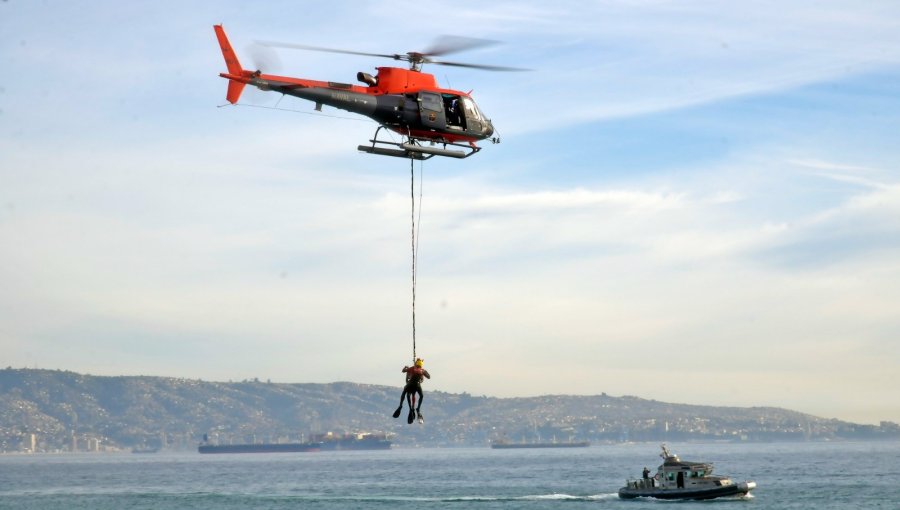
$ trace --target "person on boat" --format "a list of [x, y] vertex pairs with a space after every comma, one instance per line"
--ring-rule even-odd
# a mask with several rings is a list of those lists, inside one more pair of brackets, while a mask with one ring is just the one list
[[[423, 394], [421, 384], [425, 378], [431, 379], [428, 371], [423, 368], [424, 360], [417, 357], [413, 367], [404, 366], [401, 372], [406, 373], [406, 384], [403, 389], [401, 396], [400, 404], [393, 414], [393, 418], [397, 418], [401, 415], [404, 399], [405, 399], [409, 407], [409, 411], [407, 420], [410, 425], [417, 417], [421, 424], [424, 420], [420, 410], [423, 398]], [[416, 395], [418, 395], [418, 402], [416, 402]]]
[[647, 480], [649, 477], [650, 470], [646, 467], [644, 467], [643, 470], [643, 479]]

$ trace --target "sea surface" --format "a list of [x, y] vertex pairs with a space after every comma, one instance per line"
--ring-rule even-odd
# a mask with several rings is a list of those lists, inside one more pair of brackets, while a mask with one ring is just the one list
[[713, 461], [718, 474], [730, 475], [736, 481], [753, 480], [758, 485], [751, 497], [694, 502], [618, 499], [616, 492], [627, 477], [639, 477], [644, 465], [655, 471], [660, 461], [658, 444], [593, 445], [587, 448], [527, 450], [493, 450], [486, 448], [421, 448], [384, 451], [202, 455], [191, 452], [144, 454], [49, 454], [0, 456], [0, 509], [204, 509], [410, 509], [614, 509], [673, 508], [678, 510], [719, 508], [732, 509], [900, 509], [900, 442], [860, 443], [669, 444], [670, 450], [687, 460]]

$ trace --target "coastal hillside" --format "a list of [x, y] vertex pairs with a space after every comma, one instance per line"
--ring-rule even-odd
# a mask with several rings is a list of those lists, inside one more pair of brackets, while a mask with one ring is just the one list
[[204, 435], [217, 442], [299, 441], [315, 433], [383, 432], [392, 434], [396, 446], [475, 446], [488, 444], [492, 440], [527, 441], [653, 441], [708, 440], [753, 441], [900, 438], [900, 427], [885, 421], [879, 426], [861, 425], [769, 407], [737, 408], [666, 403], [629, 396], [541, 396], [525, 398], [498, 398], [428, 391], [423, 409], [427, 424], [412, 426], [390, 417], [399, 400], [400, 388], [342, 382], [326, 384], [284, 384], [252, 380], [229, 383], [149, 376], [93, 376], [64, 371], [7, 368], [0, 371], [0, 452], [109, 450], [139, 448], [194, 449]]

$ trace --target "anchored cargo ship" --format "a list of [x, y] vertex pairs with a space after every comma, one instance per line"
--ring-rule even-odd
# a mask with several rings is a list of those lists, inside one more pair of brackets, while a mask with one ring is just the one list
[[504, 441], [495, 441], [491, 443], [491, 449], [511, 449], [534, 448], [569, 448], [586, 447], [590, 446], [590, 442], [586, 441], [570, 442], [538, 442], [532, 443], [520, 442], [516, 443]]
[[198, 452], [202, 454], [245, 453], [282, 453], [348, 450], [389, 450], [392, 444], [386, 434], [367, 434], [350, 434], [342, 435], [322, 434], [312, 436], [311, 440], [306, 442], [278, 443], [212, 444], [205, 435], [204, 440], [198, 447]]

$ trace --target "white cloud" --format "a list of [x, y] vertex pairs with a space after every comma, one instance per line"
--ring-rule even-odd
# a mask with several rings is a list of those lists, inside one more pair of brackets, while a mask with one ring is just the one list
[[[896, 6], [888, 4], [800, 3], [757, 2], [731, 6], [726, 10], [711, 7], [707, 2], [605, 3], [566, 6], [555, 4], [555, 12], [545, 12], [540, 22], [529, 23], [526, 27], [556, 41], [557, 46], [532, 65], [539, 72], [517, 77], [514, 83], [502, 87], [543, 91], [525, 103], [515, 104], [517, 95], [491, 95], [488, 109], [507, 121], [506, 136], [582, 123], [664, 112], [747, 95], [765, 94], [896, 66], [900, 60]], [[541, 123], [524, 121], [528, 118], [541, 118]]]

